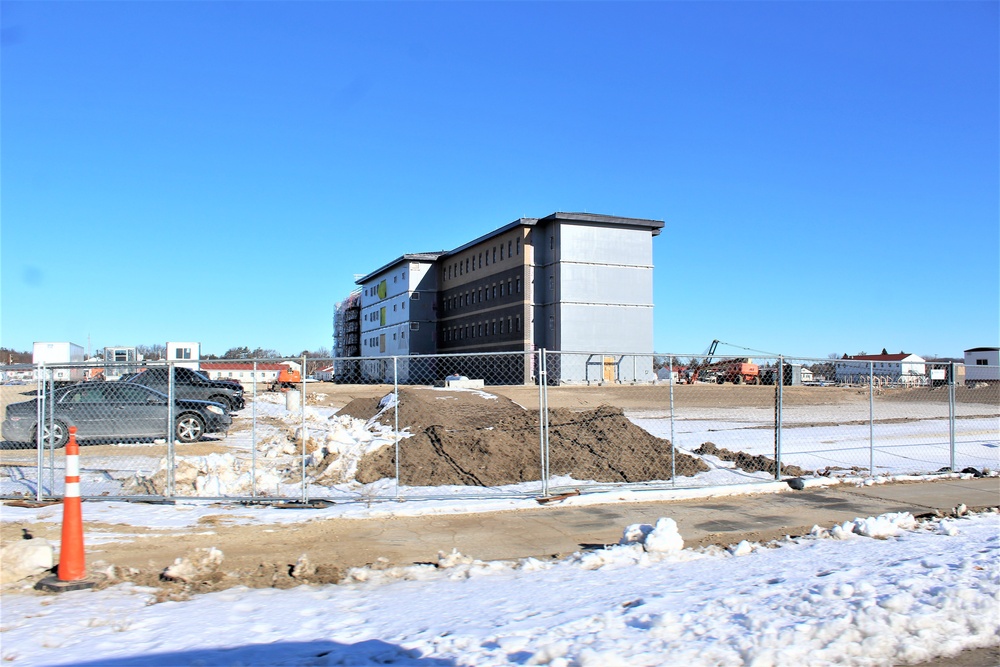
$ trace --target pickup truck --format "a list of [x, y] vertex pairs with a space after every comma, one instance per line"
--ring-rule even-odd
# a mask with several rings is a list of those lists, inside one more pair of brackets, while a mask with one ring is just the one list
[[[174, 390], [175, 398], [205, 400], [222, 404], [230, 411], [237, 411], [245, 407], [243, 386], [238, 382], [225, 380], [212, 380], [198, 372], [185, 367], [174, 367]], [[164, 394], [168, 394], [168, 375], [170, 368], [158, 367], [145, 370], [119, 381], [142, 385], [158, 391]]]

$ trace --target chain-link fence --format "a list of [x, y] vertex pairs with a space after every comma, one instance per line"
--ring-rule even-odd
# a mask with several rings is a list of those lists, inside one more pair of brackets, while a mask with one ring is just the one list
[[72, 425], [81, 444], [81, 495], [90, 498], [170, 499], [197, 498], [268, 502], [362, 501], [425, 498], [537, 497], [618, 487], [637, 489], [718, 486], [798, 476], [874, 476], [996, 469], [1000, 463], [1000, 368], [977, 365], [975, 378], [966, 382], [961, 364], [927, 362], [894, 368], [848, 360], [554, 352], [321, 359], [207, 360], [171, 363], [1, 367], [0, 410], [4, 418], [0, 454], [0, 497], [61, 498], [65, 476], [63, 447]]

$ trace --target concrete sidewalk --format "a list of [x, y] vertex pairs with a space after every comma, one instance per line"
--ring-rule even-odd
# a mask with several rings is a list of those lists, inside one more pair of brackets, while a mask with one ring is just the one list
[[[351, 521], [353, 538], [340, 556], [349, 563], [381, 556], [397, 564], [435, 560], [438, 551], [455, 549], [464, 554], [485, 560], [564, 555], [582, 549], [617, 543], [625, 526], [635, 523], [655, 523], [661, 516], [675, 519], [687, 546], [713, 544], [727, 545], [743, 540], [762, 541], [807, 533], [815, 524], [825, 527], [859, 518], [904, 511], [919, 515], [937, 510], [948, 511], [963, 503], [971, 509], [1000, 506], [1000, 478], [979, 479], [887, 484], [867, 487], [845, 485], [780, 493], [718, 497], [705, 499], [573, 506], [550, 505], [532, 509], [482, 514], [446, 515]], [[347, 553], [362, 545], [365, 553]]]

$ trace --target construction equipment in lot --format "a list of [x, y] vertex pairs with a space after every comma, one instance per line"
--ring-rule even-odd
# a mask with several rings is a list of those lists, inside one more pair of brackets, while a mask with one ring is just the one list
[[280, 370], [278, 375], [272, 383], [268, 386], [268, 391], [286, 391], [302, 383], [301, 371], [293, 369], [286, 365], [282, 365], [282, 369]]
[[752, 362], [751, 358], [732, 358], [712, 361], [720, 341], [713, 340], [703, 362], [687, 370], [687, 384], [693, 384], [698, 381], [700, 376], [713, 376], [716, 383], [721, 384], [728, 382], [735, 384], [748, 384], [755, 385], [760, 383], [760, 374], [758, 365]]

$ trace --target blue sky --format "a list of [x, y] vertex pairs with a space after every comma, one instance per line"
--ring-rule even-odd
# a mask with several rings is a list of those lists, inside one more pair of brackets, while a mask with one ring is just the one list
[[331, 345], [333, 304], [353, 289], [353, 279], [404, 253], [451, 249], [519, 217], [578, 211], [663, 219], [665, 232], [654, 240], [655, 347], [660, 352], [701, 353], [714, 338], [741, 346], [799, 356], [903, 350], [923, 355], [958, 356], [968, 347], [1000, 345], [1000, 23], [997, 2], [665, 2], [661, 3], [5, 2], [2, 11], [0, 345], [26, 350], [37, 340], [116, 346], [196, 339], [209, 354], [237, 346], [273, 348], [287, 355]]

